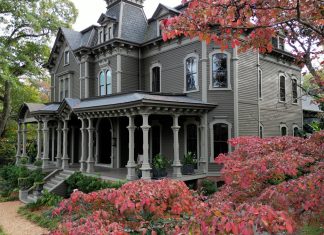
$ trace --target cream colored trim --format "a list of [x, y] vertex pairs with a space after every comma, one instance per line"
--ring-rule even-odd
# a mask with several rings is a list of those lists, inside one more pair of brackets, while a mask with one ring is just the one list
[[[189, 54], [185, 57], [183, 61], [184, 67], [184, 93], [189, 93], [198, 92], [199, 90], [199, 78], [200, 80], [199, 71], [199, 55], [196, 53], [191, 53]], [[186, 78], [187, 72], [186, 67], [186, 63], [187, 59], [192, 58], [190, 57], [194, 57], [196, 59], [196, 63], [197, 67], [196, 66], [197, 76], [197, 86], [195, 90], [187, 91], [186, 82], [187, 84]]]
[[[287, 75], [285, 73], [281, 72], [279, 72], [278, 77], [278, 102], [281, 103], [287, 103], [287, 83], [286, 85]], [[282, 75], [285, 79], [285, 101], [282, 101], [280, 95], [280, 78]]]
[[[214, 145], [213, 147], [214, 139], [214, 133], [213, 126], [216, 124], [224, 124], [228, 125], [228, 140], [232, 138], [232, 124], [226, 120], [218, 119], [213, 121], [209, 124], [210, 134], [210, 143], [211, 149], [210, 154], [211, 152], [210, 158], [210, 162], [214, 162], [214, 160], [216, 156], [214, 156]], [[228, 144], [229, 153], [230, 152], [232, 152], [231, 146]]]
[[152, 71], [154, 67], [159, 67], [160, 69], [160, 92], [162, 92], [162, 64], [158, 62], [153, 64], [150, 67], [150, 92], [152, 92], [152, 85], [153, 77], [153, 73]]
[[[231, 55], [230, 53], [226, 51], [221, 51], [220, 49], [216, 49], [209, 53], [210, 67], [210, 73], [209, 86], [209, 90], [232, 90], [231, 85], [231, 79], [230, 81], [231, 73]], [[222, 54], [226, 54], [227, 56], [227, 77], [228, 87], [226, 88], [217, 88], [213, 87], [212, 80], [212, 74], [213, 76], [212, 69], [212, 57], [214, 54], [218, 54], [218, 53]]]

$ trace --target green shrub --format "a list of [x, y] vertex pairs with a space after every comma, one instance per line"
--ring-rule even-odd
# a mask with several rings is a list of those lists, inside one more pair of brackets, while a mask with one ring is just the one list
[[166, 157], [160, 154], [158, 154], [154, 156], [153, 161], [152, 167], [156, 169], [165, 169], [171, 165], [169, 161], [166, 158]]
[[42, 160], [37, 160], [34, 162], [34, 166], [39, 167], [43, 166], [42, 165]]
[[21, 157], [19, 161], [21, 163], [19, 164], [26, 165], [28, 163], [29, 159], [26, 157]]
[[95, 191], [96, 191], [107, 188], [117, 188], [121, 187], [124, 183], [125, 182], [110, 182], [102, 180], [98, 178], [83, 175], [81, 172], [76, 172], [67, 179], [66, 182], [68, 186], [67, 192], [69, 196], [72, 193], [74, 189], [77, 189], [85, 193], [89, 193]]
[[217, 187], [216, 183], [210, 180], [206, 179], [202, 181], [201, 186], [200, 192], [204, 195], [206, 196], [213, 195], [216, 191], [217, 193]]
[[2, 166], [15, 163], [15, 153], [16, 155], [15, 143], [5, 138], [0, 138], [0, 166]]

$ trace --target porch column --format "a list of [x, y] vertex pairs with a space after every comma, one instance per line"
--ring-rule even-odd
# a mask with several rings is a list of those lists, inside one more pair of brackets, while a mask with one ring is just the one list
[[38, 132], [37, 139], [37, 155], [36, 160], [41, 160], [42, 158], [42, 122], [40, 121], [38, 121], [38, 125], [37, 134]]
[[57, 147], [56, 164], [57, 168], [61, 168], [62, 166], [62, 122], [60, 121], [58, 121], [57, 136]]
[[142, 171], [142, 179], [151, 179], [150, 170], [151, 172], [151, 167], [149, 161], [149, 133], [150, 127], [148, 123], [148, 120], [149, 114], [142, 114], [143, 121], [143, 125], [141, 126], [143, 133], [143, 161], [142, 166], [140, 170]]
[[44, 143], [43, 144], [44, 148], [43, 157], [43, 161], [42, 168], [45, 169], [49, 167], [49, 135], [48, 121], [49, 120], [45, 119], [43, 121], [43, 139]]
[[134, 158], [134, 137], [135, 129], [134, 120], [134, 116], [129, 116], [129, 126], [127, 127], [129, 132], [129, 158], [127, 166], [126, 166], [128, 170], [127, 171], [127, 180], [135, 180], [136, 178], [136, 170], [135, 172], [136, 164]]
[[95, 164], [94, 157], [93, 141], [94, 129], [93, 124], [93, 120], [92, 118], [88, 118], [88, 151], [87, 168], [87, 173], [91, 173], [94, 172], [94, 162]]
[[87, 150], [87, 136], [86, 119], [81, 119], [82, 124], [81, 131], [82, 144], [81, 149], [82, 153], [81, 151], [80, 167], [80, 171], [82, 172], [86, 172], [87, 168], [86, 162]]
[[205, 115], [201, 117], [200, 132], [201, 139], [200, 148], [201, 152], [199, 162], [199, 166], [203, 173], [207, 173], [208, 169], [208, 159], [206, 150], [206, 146], [208, 146], [207, 139], [206, 140], [207, 132], [207, 124], [206, 126], [207, 120], [207, 114], [205, 114]]
[[23, 123], [23, 128], [22, 132], [23, 140], [22, 157], [27, 157], [26, 147], [27, 143], [27, 123]]
[[174, 115], [173, 118], [173, 127], [172, 125], [174, 144], [174, 159], [172, 167], [173, 167], [173, 177], [178, 178], [182, 176], [181, 169], [182, 165], [179, 158], [179, 133], [180, 127], [178, 124], [178, 119], [179, 115]]
[[69, 168], [69, 164], [68, 147], [68, 130], [69, 132], [68, 125], [68, 120], [64, 120], [63, 135], [63, 152], [62, 165], [62, 169], [67, 169]]
[[17, 145], [16, 160], [16, 164], [19, 164], [19, 162], [21, 155], [21, 144], [22, 130], [21, 126], [22, 124], [18, 122], [17, 137]]

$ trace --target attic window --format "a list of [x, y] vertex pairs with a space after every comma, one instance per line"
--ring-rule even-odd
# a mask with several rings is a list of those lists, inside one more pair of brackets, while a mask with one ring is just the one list
[[69, 65], [70, 63], [70, 53], [68, 49], [67, 48], [64, 52], [64, 65]]

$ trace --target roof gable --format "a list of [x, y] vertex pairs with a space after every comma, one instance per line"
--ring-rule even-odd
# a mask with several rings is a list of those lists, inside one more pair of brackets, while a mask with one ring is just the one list
[[166, 6], [160, 3], [154, 13], [152, 17], [152, 19], [157, 19], [166, 15], [171, 14], [179, 14], [180, 12], [174, 8]]

